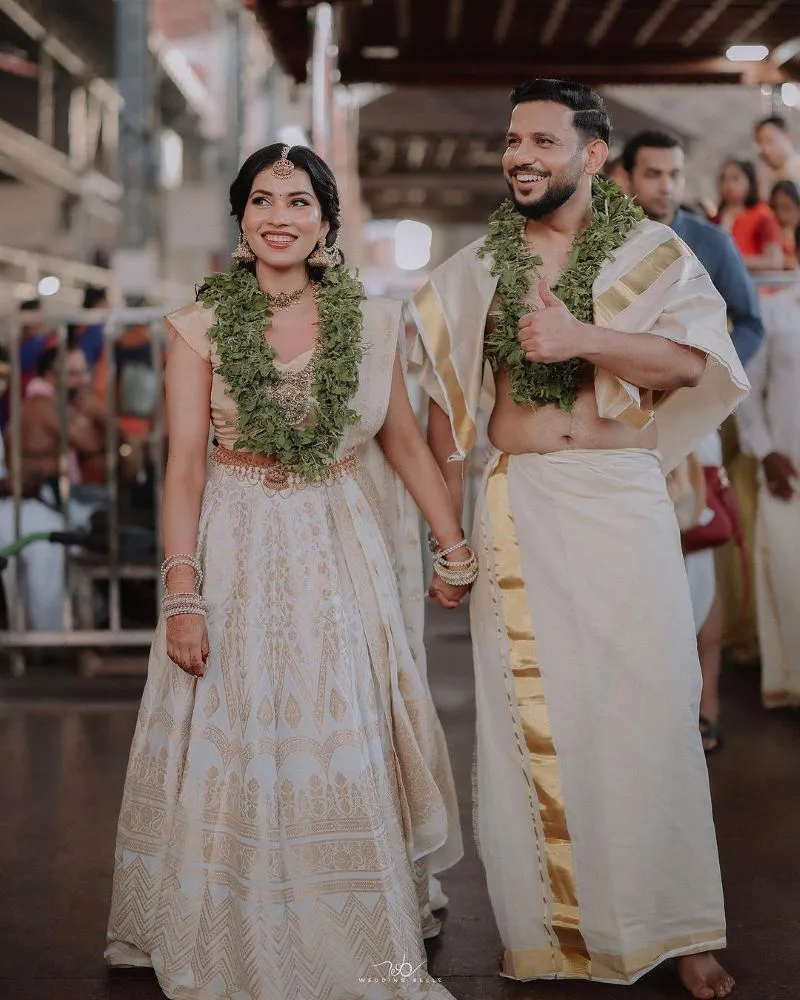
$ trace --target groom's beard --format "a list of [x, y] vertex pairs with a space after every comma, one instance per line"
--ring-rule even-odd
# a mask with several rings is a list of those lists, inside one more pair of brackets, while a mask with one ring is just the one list
[[572, 159], [558, 175], [551, 175], [547, 190], [540, 198], [535, 201], [520, 202], [515, 195], [513, 185], [507, 181], [512, 200], [516, 209], [524, 218], [537, 221], [550, 216], [567, 202], [578, 188], [583, 168], [582, 150]]

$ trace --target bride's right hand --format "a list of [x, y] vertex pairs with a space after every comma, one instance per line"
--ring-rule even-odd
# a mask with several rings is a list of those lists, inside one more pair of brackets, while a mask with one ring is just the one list
[[186, 614], [169, 617], [166, 622], [167, 655], [176, 665], [192, 676], [200, 677], [204, 675], [205, 663], [208, 657], [210, 648], [205, 619], [200, 615]]

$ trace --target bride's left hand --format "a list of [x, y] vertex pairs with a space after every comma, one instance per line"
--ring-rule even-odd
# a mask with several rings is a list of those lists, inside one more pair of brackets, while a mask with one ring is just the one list
[[449, 609], [454, 609], [460, 606], [464, 598], [470, 591], [472, 587], [458, 587], [444, 582], [441, 578], [434, 574], [433, 578], [429, 591], [429, 596], [443, 607]]

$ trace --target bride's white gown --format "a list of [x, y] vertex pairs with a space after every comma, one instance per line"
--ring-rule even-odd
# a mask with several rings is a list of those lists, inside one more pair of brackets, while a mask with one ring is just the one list
[[[163, 621], [158, 627], [132, 748], [119, 825], [106, 957], [111, 965], [152, 965], [167, 996], [178, 1000], [335, 1000], [450, 994], [426, 973], [421, 920], [434, 932], [428, 901], [428, 874], [451, 866], [462, 852], [452, 776], [444, 738], [427, 687], [421, 636], [422, 592], [417, 516], [374, 440], [385, 414], [400, 325], [399, 304], [375, 299], [364, 304], [367, 349], [354, 406], [362, 421], [348, 430], [338, 454], [350, 464], [327, 484], [273, 495], [257, 470], [211, 462], [202, 508], [198, 552], [205, 570], [211, 654], [202, 680], [184, 674], [166, 657]], [[193, 305], [170, 317], [173, 327], [203, 356], [213, 360], [205, 309]], [[232, 408], [215, 373], [211, 408], [219, 438]]]

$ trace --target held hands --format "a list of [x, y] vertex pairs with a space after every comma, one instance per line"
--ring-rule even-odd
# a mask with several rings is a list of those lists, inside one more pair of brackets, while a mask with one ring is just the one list
[[763, 466], [767, 488], [774, 497], [786, 501], [792, 500], [795, 492], [794, 480], [798, 477], [798, 473], [790, 459], [781, 453], [777, 452], [772, 452], [763, 459]]
[[551, 292], [546, 281], [542, 278], [538, 285], [538, 292], [543, 307], [523, 316], [519, 324], [519, 337], [522, 350], [529, 361], [549, 364], [568, 360], [581, 356], [586, 347], [586, 334], [587, 326], [573, 316], [562, 301]]
[[478, 565], [476, 557], [467, 542], [455, 544], [447, 548], [437, 550], [434, 555], [434, 575], [428, 595], [444, 608], [451, 609], [459, 607], [463, 599], [470, 590], [478, 574]]
[[183, 614], [168, 618], [166, 624], [167, 654], [174, 663], [189, 675], [199, 677], [204, 677], [204, 671], [210, 648], [205, 619], [201, 615], [191, 614]]
[[460, 607], [464, 597], [470, 592], [471, 588], [467, 586], [461, 587], [457, 587], [446, 583], [440, 578], [435, 573], [429, 591], [429, 596], [446, 609], [454, 609]]

